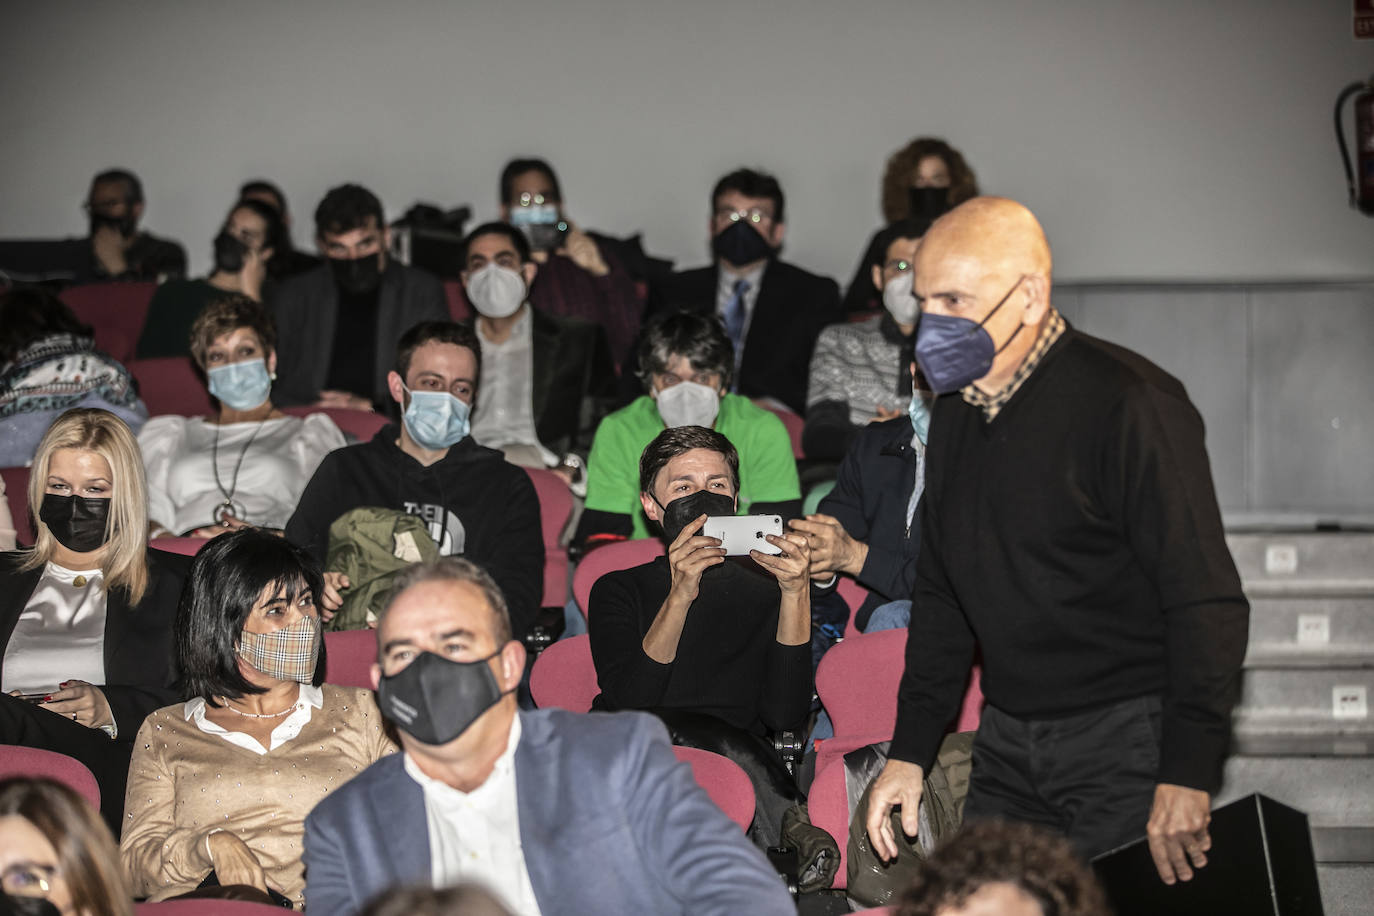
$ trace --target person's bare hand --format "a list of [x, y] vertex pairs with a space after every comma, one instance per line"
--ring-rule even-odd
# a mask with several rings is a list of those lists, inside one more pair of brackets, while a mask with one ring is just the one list
[[870, 423], [884, 422], [884, 421], [901, 417], [906, 415], [906, 411], [898, 408], [889, 408], [879, 405], [876, 409], [875, 416], [868, 421]]
[[340, 592], [350, 587], [350, 580], [345, 574], [337, 572], [323, 572], [323, 578], [324, 588], [323, 593], [319, 598], [318, 605], [321, 622], [327, 624], [335, 617], [337, 612], [342, 605], [342, 597]]
[[793, 533], [787, 533], [781, 536], [768, 534], [764, 540], [783, 551], [780, 555], [765, 554], [757, 550], [750, 550], [751, 558], [774, 575], [782, 593], [796, 593], [810, 588], [810, 548], [804, 535]]
[[113, 717], [108, 701], [102, 691], [97, 687], [81, 680], [73, 679], [61, 683], [58, 690], [50, 694], [50, 698], [39, 705], [43, 708], [71, 719], [81, 725], [96, 728], [113, 724]]
[[1206, 853], [1210, 850], [1211, 840], [1208, 828], [1210, 821], [1210, 796], [1206, 792], [1177, 785], [1162, 783], [1156, 786], [1154, 800], [1147, 826], [1148, 847], [1161, 879], [1166, 885], [1191, 880], [1194, 868], [1203, 868], [1207, 863]]
[[693, 603], [698, 594], [701, 575], [707, 568], [724, 562], [725, 552], [719, 539], [697, 534], [705, 524], [707, 516], [703, 514], [685, 526], [669, 547], [667, 554], [671, 577], [670, 596], [675, 595], [687, 604]]
[[349, 392], [333, 390], [322, 390], [314, 406], [325, 408], [342, 408], [371, 411], [373, 407], [372, 401]]
[[855, 576], [862, 570], [868, 551], [867, 545], [852, 538], [836, 518], [824, 514], [813, 514], [801, 519], [794, 519], [788, 524], [791, 529], [805, 536], [810, 546], [810, 576], [817, 578], [823, 578], [837, 572], [846, 572]]
[[601, 254], [599, 248], [591, 237], [571, 225], [563, 241], [563, 250], [572, 261], [597, 278], [609, 274], [609, 268]]
[[126, 272], [128, 268], [126, 253], [132, 242], [132, 238], [126, 238], [116, 227], [108, 225], [100, 225], [93, 231], [91, 238], [94, 255], [109, 276], [118, 276]]
[[266, 893], [267, 885], [264, 870], [252, 851], [240, 838], [227, 831], [219, 831], [208, 836], [207, 844], [216, 876], [221, 886], [236, 885], [246, 885], [254, 887]]
[[924, 769], [913, 763], [890, 758], [873, 784], [870, 796], [866, 829], [873, 849], [881, 860], [894, 861], [899, 853], [890, 815], [894, 807], [901, 806], [900, 818], [903, 831], [908, 837], [915, 837], [919, 826], [918, 809], [923, 790]]

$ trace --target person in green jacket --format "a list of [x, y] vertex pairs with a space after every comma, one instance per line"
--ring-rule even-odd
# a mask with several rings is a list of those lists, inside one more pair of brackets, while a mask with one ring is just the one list
[[798, 476], [789, 436], [778, 416], [730, 390], [733, 379], [734, 352], [727, 333], [715, 317], [683, 312], [668, 315], [646, 329], [640, 345], [639, 362], [646, 393], [603, 419], [596, 432], [588, 460], [587, 496], [576, 539], [589, 548], [610, 540], [647, 538], [653, 535], [639, 502], [638, 461], [645, 447], [666, 427], [693, 425], [713, 428], [727, 437], [739, 453], [740, 464], [739, 508], [740, 514], [778, 514], [786, 518], [800, 515], [801, 499]]

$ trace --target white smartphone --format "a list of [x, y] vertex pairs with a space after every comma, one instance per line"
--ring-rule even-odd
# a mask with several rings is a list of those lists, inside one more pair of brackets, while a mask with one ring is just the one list
[[748, 555], [752, 549], [765, 554], [778, 555], [782, 553], [781, 549], [764, 539], [769, 534], [781, 536], [783, 532], [781, 516], [775, 515], [751, 515], [747, 516], [725, 516], [709, 517], [703, 527], [701, 534], [721, 540], [727, 555]]

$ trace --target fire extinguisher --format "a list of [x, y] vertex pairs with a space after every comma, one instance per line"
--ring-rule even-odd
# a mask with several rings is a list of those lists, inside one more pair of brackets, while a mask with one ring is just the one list
[[[1346, 173], [1350, 204], [1366, 215], [1374, 216], [1374, 76], [1367, 81], [1355, 82], [1344, 88], [1338, 97], [1334, 111], [1336, 135]], [[1356, 166], [1354, 171], [1346, 144], [1342, 120], [1342, 109], [1347, 99], [1354, 95]]]

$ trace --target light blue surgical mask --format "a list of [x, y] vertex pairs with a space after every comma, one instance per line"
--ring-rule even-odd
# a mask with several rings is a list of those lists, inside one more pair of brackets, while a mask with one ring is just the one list
[[930, 419], [929, 407], [921, 391], [915, 390], [912, 395], [908, 410], [914, 433], [923, 446], [928, 442], [928, 430]]
[[259, 358], [210, 368], [207, 372], [209, 393], [230, 409], [245, 411], [262, 405], [269, 397], [271, 386], [271, 379], [263, 359]]
[[559, 222], [559, 212], [557, 204], [547, 203], [515, 206], [510, 209], [510, 223], [517, 228], [532, 225], [547, 225]]
[[470, 406], [447, 391], [415, 391], [402, 386], [410, 395], [410, 402], [403, 415], [403, 421], [411, 439], [422, 448], [433, 451], [450, 448], [470, 433]]

